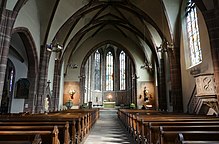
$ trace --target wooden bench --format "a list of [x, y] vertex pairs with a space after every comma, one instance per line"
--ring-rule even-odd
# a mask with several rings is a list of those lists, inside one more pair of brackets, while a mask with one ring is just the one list
[[179, 114], [170, 113], [164, 112], [157, 112], [153, 110], [152, 111], [144, 110], [123, 110], [123, 109], [118, 111], [118, 116], [126, 127], [127, 127], [127, 129], [133, 136], [137, 141], [137, 143], [155, 143], [160, 140], [159, 139], [159, 126], [166, 125], [173, 125], [171, 126], [178, 125], [204, 125], [208, 124], [213, 125], [218, 124], [219, 126], [219, 118], [213, 116], [199, 115]]
[[212, 136], [208, 137], [206, 137], [206, 135], [201, 138], [199, 137], [202, 135], [196, 134], [188, 134], [178, 133], [177, 135], [176, 144], [218, 144], [219, 142], [219, 141], [215, 141], [215, 140]]
[[[54, 128], [54, 124], [46, 125], [40, 125], [42, 124], [38, 125], [30, 125], [30, 123], [27, 125], [16, 123], [18, 124], [13, 123], [13, 125], [3, 124], [0, 125], [0, 133], [4, 131], [52, 131]], [[58, 137], [60, 142], [66, 144], [70, 143], [69, 127], [69, 123], [67, 121], [65, 125], [61, 124], [63, 125], [56, 125], [57, 129], [58, 127], [59, 132]], [[46, 140], [47, 138], [48, 137], [44, 138], [44, 136], [40, 136], [42, 137], [42, 141]], [[4, 138], [6, 138], [5, 136]]]
[[26, 143], [31, 142], [36, 143], [36, 135], [41, 135], [39, 136], [44, 137], [45, 135], [46, 140], [42, 141], [43, 144], [49, 143], [54, 144], [60, 144], [60, 142], [58, 136], [59, 131], [58, 130], [57, 126], [53, 126], [55, 127], [51, 130], [28, 130], [24, 129], [20, 130], [18, 129], [14, 130], [13, 127], [11, 130], [10, 127], [4, 130], [1, 130], [0, 133], [0, 142], [2, 143], [6, 141], [8, 141], [8, 143], [11, 143], [15, 141], [20, 142], [24, 142]]
[[76, 126], [77, 132], [77, 139], [78, 141], [82, 141], [86, 136], [90, 130], [91, 128], [99, 117], [99, 109], [69, 109], [71, 110], [67, 110], [60, 113], [54, 113], [50, 115], [54, 116], [61, 115], [63, 118], [63, 116], [68, 117], [68, 116], [77, 115], [81, 116], [81, 118], [76, 121], [77, 128]]
[[99, 108], [94, 108], [92, 109], [70, 109], [60, 112], [63, 113], [88, 113], [88, 115], [89, 116], [85, 117], [85, 121], [84, 125], [85, 129], [85, 134], [86, 134], [90, 131], [91, 127], [95, 124], [96, 121], [99, 117]]
[[[67, 121], [69, 124], [68, 133], [69, 133], [71, 141], [71, 143], [77, 143], [82, 142], [85, 136], [89, 131], [91, 127], [97, 119], [99, 115], [99, 109], [80, 110], [79, 108], [79, 110], [75, 110], [59, 112], [55, 112], [47, 114], [17, 114], [1, 115], [0, 118], [0, 126], [6, 125], [15, 126], [29, 126], [40, 126], [44, 127], [48, 126], [52, 126], [57, 125], [60, 129]], [[65, 131], [61, 130], [59, 134], [61, 144], [62, 143], [64, 143], [65, 140], [70, 138], [64, 138], [62, 137], [66, 137]]]
[[[209, 125], [204, 124], [200, 125], [188, 125], [178, 126], [180, 125], [172, 126], [160, 126], [159, 128], [160, 134], [158, 140], [159, 138], [161, 142], [160, 142], [161, 144], [164, 139], [168, 139], [168, 142], [174, 141], [175, 142], [176, 137], [177, 139], [177, 135], [173, 134], [172, 132], [176, 131], [176, 134], [178, 134], [178, 131], [184, 131], [182, 132], [187, 131], [185, 132], [190, 131], [206, 131], [208, 134], [208, 132], [212, 133], [210, 132], [214, 131], [212, 132], [219, 131], [219, 125]], [[202, 137], [199, 137], [197, 134], [196, 137], [193, 137], [193, 140], [202, 140]], [[210, 138], [207, 140], [218, 140], [214, 138], [216, 137], [211, 137], [214, 139], [210, 139]], [[163, 133], [166, 133], [166, 137], [164, 137]], [[191, 134], [190, 136], [192, 136]], [[170, 132], [172, 133], [169, 133]], [[219, 141], [219, 138], [218, 139]]]
[[41, 144], [42, 142], [42, 140], [40, 134], [36, 134], [34, 138], [33, 142], [25, 140], [26, 141], [14, 141], [10, 139], [11, 140], [3, 141], [1, 139], [0, 144]]
[[160, 140], [160, 144], [174, 144], [178, 142], [176, 142], [177, 138], [177, 135], [181, 133], [181, 134], [186, 135], [190, 137], [193, 137], [195, 141], [203, 141], [201, 140], [206, 141], [204, 140], [211, 141], [219, 141], [219, 136], [218, 138], [219, 131], [204, 131], [206, 130], [198, 131], [195, 130], [191, 131], [193, 130], [186, 131], [182, 131], [178, 130], [180, 131], [161, 131], [162, 136]]
[[[76, 144], [76, 131], [75, 120], [72, 119], [70, 122], [70, 120], [62, 119], [62, 120], [58, 118], [50, 118], [46, 117], [46, 118], [42, 116], [43, 117], [38, 117], [36, 118], [35, 116], [27, 117], [26, 116], [21, 118], [16, 119], [16, 117], [4, 119], [2, 120], [0, 117], [0, 127], [5, 126], [35, 126], [44, 128], [47, 127], [51, 127], [57, 125], [60, 130], [59, 137], [61, 138], [60, 141], [60, 142], [65, 143], [63, 142], [68, 140], [66, 139], [70, 139], [65, 137], [70, 137], [71, 139], [72, 142], [73, 140]], [[70, 127], [65, 125], [68, 124], [66, 123], [70, 124]], [[66, 136], [69, 135], [71, 136]], [[47, 118], [49, 119], [46, 119]]]
[[30, 121], [26, 122], [27, 121], [23, 122], [19, 121], [13, 122], [14, 121], [6, 122], [2, 122], [1, 120], [0, 125], [0, 131], [17, 131], [21, 130], [26, 131], [24, 130], [33, 131], [48, 131], [52, 130], [55, 125], [58, 128], [59, 132], [58, 136], [60, 140], [61, 143], [68, 143], [70, 141], [69, 128], [69, 123], [67, 122], [34, 122]]
[[143, 127], [139, 130], [142, 138], [143, 140], [146, 139], [150, 142], [152, 143], [156, 141], [157, 141], [159, 132], [159, 127], [162, 126], [172, 126], [176, 127], [185, 126], [196, 126], [213, 125], [219, 125], [219, 123], [218, 119], [214, 120], [202, 119], [197, 120], [193, 119], [180, 119], [182, 120], [176, 119], [168, 119], [164, 121], [160, 121], [144, 122], [143, 120], [141, 126]]

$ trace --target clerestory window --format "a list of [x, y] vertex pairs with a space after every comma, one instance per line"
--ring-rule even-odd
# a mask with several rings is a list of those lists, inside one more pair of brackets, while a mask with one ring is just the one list
[[188, 46], [190, 54], [189, 55], [190, 61], [189, 66], [191, 67], [196, 65], [202, 62], [202, 54], [200, 46], [200, 42], [199, 29], [198, 25], [197, 10], [194, 2], [191, 1], [193, 0], [188, 0], [188, 2], [186, 12], [186, 25], [188, 40]]

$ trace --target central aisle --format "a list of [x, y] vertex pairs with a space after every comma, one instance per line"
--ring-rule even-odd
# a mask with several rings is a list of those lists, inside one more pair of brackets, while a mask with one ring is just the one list
[[133, 144], [135, 143], [131, 137], [130, 139], [130, 135], [129, 135], [120, 121], [117, 116], [117, 110], [115, 109], [102, 109], [104, 110], [100, 110], [100, 118], [98, 119], [90, 132], [89, 136], [86, 139], [84, 143], [85, 144]]

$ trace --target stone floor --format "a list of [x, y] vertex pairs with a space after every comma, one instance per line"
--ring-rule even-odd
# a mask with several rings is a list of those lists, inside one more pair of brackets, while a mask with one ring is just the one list
[[130, 135], [129, 135], [119, 119], [118, 120], [117, 114], [117, 110], [115, 109], [104, 109], [100, 110], [100, 117], [95, 124], [90, 132], [90, 133], [86, 139], [85, 138], [84, 144], [135, 144], [135, 143]]

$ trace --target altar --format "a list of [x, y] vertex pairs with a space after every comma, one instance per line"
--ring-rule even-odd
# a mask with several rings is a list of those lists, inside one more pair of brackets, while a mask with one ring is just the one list
[[115, 106], [116, 102], [103, 102], [103, 107], [106, 108], [115, 108]]

